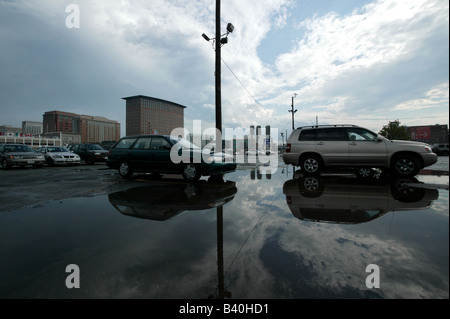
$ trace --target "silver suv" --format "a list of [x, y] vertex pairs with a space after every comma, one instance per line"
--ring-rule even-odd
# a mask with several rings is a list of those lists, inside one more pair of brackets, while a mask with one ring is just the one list
[[353, 125], [329, 125], [327, 126], [316, 126], [302, 127], [295, 129], [288, 139], [286, 151], [283, 155], [283, 161], [287, 164], [291, 164], [295, 166], [300, 166], [303, 172], [309, 174], [319, 174], [324, 168], [335, 167], [350, 167], [357, 168], [360, 175], [369, 174], [370, 168], [379, 168], [401, 176], [413, 176], [418, 174], [421, 169], [437, 162], [437, 156], [428, 144], [418, 142], [398, 140], [389, 140], [380, 135], [361, 127]]

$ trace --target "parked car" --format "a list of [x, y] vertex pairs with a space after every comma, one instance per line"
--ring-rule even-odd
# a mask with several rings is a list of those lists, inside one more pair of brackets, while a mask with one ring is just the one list
[[449, 154], [449, 144], [433, 144], [432, 147], [433, 152], [437, 154], [439, 156], [448, 156]]
[[30, 147], [24, 144], [4, 144], [0, 146], [0, 163], [3, 169], [8, 169], [14, 166], [18, 166], [23, 167], [28, 166], [39, 167], [43, 167], [45, 160], [44, 156], [41, 154], [36, 152]]
[[418, 142], [399, 140], [389, 140], [367, 129], [353, 125], [329, 125], [327, 126], [316, 126], [302, 127], [295, 129], [288, 139], [286, 151], [283, 155], [283, 161], [287, 164], [299, 166], [304, 173], [319, 174], [322, 170], [332, 167], [355, 167], [360, 174], [363, 169], [379, 168], [400, 176], [414, 176], [423, 168], [431, 165], [437, 162], [437, 155], [433, 153], [430, 145]]
[[36, 151], [43, 154], [47, 163], [49, 166], [60, 165], [67, 165], [72, 164], [76, 165], [80, 164], [81, 160], [80, 156], [70, 151], [66, 148], [58, 146], [47, 146], [43, 147], [39, 147]]
[[[119, 175], [125, 178], [129, 177], [135, 172], [141, 172], [165, 174], [181, 174], [187, 180], [198, 180], [201, 176], [222, 175], [227, 172], [234, 171], [237, 167], [232, 155], [223, 153], [219, 154], [210, 152], [209, 157], [210, 161], [204, 161], [201, 148], [187, 140], [182, 138], [163, 135], [143, 135], [141, 136], [131, 136], [122, 138], [110, 149], [106, 163], [110, 169], [118, 169]], [[175, 163], [171, 158], [171, 152], [178, 154], [187, 154], [180, 163]], [[198, 164], [195, 159], [199, 159]]]
[[106, 158], [109, 151], [103, 149], [100, 145], [96, 144], [84, 143], [82, 144], [74, 144], [70, 146], [70, 151], [79, 155], [81, 160], [86, 162], [86, 164], [93, 164], [97, 162], [106, 162]]

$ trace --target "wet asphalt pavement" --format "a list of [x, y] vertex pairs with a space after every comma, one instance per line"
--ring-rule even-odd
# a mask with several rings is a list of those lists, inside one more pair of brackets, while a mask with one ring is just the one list
[[[254, 167], [247, 166], [225, 176], [225, 182], [209, 182], [205, 179], [193, 185], [176, 176], [165, 176], [161, 179], [147, 174], [135, 175], [129, 180], [121, 179], [116, 171], [107, 169], [104, 164], [24, 169], [0, 170], [0, 298], [88, 298], [205, 299], [212, 298], [257, 299], [413, 298], [424, 299], [449, 297], [449, 211], [449, 157], [439, 157], [439, 162], [408, 181], [389, 178], [360, 181], [349, 174], [330, 172], [322, 178], [305, 178], [291, 167], [281, 165], [271, 176], [262, 174]], [[81, 287], [68, 287], [68, 265], [76, 265], [81, 271]], [[380, 273], [379, 286], [370, 285], [368, 267], [378, 267]]]
[[[110, 193], [114, 191], [129, 187], [129, 188], [140, 185], [142, 180], [156, 180], [148, 174], [139, 175], [135, 174], [130, 180], [121, 179], [118, 175], [116, 170], [108, 169], [105, 164], [98, 163], [94, 165], [86, 165], [57, 167], [31, 168], [16, 168], [8, 170], [0, 170], [0, 204], [0, 212], [5, 211], [10, 211], [51, 200], [60, 200], [66, 198], [87, 197]], [[423, 170], [420, 175], [430, 184], [435, 184], [438, 188], [447, 186], [448, 190], [449, 157], [441, 156], [436, 164]], [[182, 177], [176, 175], [170, 176], [166, 175], [165, 178], [174, 179]], [[424, 176], [438, 176], [437, 182], [433, 182], [434, 178], [427, 178]], [[241, 169], [251, 169], [253, 166], [242, 166]], [[293, 172], [292, 166], [288, 166], [287, 171]], [[285, 166], [280, 163], [282, 169]]]

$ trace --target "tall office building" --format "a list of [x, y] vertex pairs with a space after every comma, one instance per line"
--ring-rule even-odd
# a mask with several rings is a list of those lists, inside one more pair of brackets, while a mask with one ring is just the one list
[[81, 143], [100, 143], [104, 141], [116, 141], [120, 139], [120, 123], [99, 116], [81, 115], [66, 112], [56, 111], [45, 112], [43, 116], [43, 128], [44, 134], [60, 132], [65, 133], [72, 133], [81, 135]]
[[136, 96], [125, 97], [126, 103], [126, 135], [159, 134], [167, 135], [171, 134], [172, 130], [176, 128], [180, 128], [184, 127], [184, 112], [185, 106], [165, 100], [141, 95]]

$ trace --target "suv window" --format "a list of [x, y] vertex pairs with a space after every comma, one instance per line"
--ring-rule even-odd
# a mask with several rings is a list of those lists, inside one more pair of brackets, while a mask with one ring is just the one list
[[347, 128], [348, 136], [349, 140], [368, 141], [377, 141], [377, 135], [372, 132], [369, 131], [362, 128]]
[[322, 141], [346, 141], [348, 140], [348, 136], [344, 128], [328, 128], [324, 129], [318, 129], [316, 139]]
[[348, 141], [348, 136], [345, 128], [323, 128], [321, 129], [305, 129], [301, 130], [299, 137], [299, 141], [314, 141], [318, 140], [323, 141]]
[[303, 129], [305, 130], [301, 130], [298, 141], [315, 141], [316, 137], [316, 130], [314, 129]]
[[116, 144], [114, 148], [119, 149], [129, 149], [131, 146], [136, 140], [136, 138], [125, 138], [123, 139], [122, 139]]

